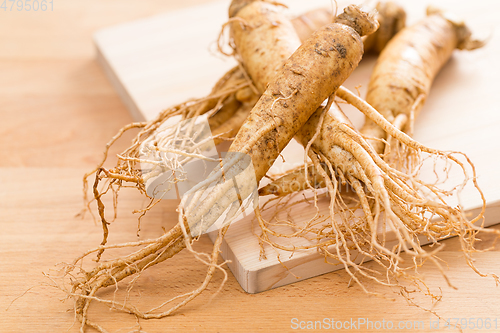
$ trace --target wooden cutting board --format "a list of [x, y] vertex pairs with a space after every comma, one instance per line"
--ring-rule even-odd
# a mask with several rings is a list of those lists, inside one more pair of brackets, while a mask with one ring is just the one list
[[[228, 69], [234, 66], [234, 60], [216, 54], [215, 43], [221, 27], [226, 20], [228, 1], [218, 1], [206, 5], [189, 8], [105, 29], [95, 34], [97, 57], [109, 78], [136, 120], [149, 120], [155, 117], [163, 108], [190, 98], [206, 95], [216, 80]], [[457, 15], [464, 18], [473, 29], [489, 39], [487, 46], [473, 52], [456, 52], [437, 77], [425, 106], [417, 120], [415, 138], [426, 145], [445, 150], [458, 150], [467, 153], [476, 165], [479, 181], [487, 200], [486, 225], [492, 225], [500, 222], [500, 173], [496, 171], [500, 162], [500, 116], [497, 91], [499, 70], [497, 56], [500, 52], [500, 37], [493, 32], [497, 24], [495, 14], [500, 7], [500, 3], [492, 0], [484, 0], [471, 5], [468, 1], [433, 0], [432, 5], [450, 9]], [[229, 267], [245, 291], [252, 293], [260, 292], [338, 269], [343, 266], [324, 263], [324, 259], [314, 251], [297, 251], [292, 255], [265, 247], [267, 260], [259, 260], [260, 248], [252, 226], [252, 214], [232, 224], [224, 241], [222, 256], [230, 261]], [[359, 86], [363, 97], [375, 59], [367, 57], [344, 85], [351, 89]], [[276, 163], [270, 172], [278, 173], [303, 162], [303, 150], [294, 142], [284, 151], [286, 163]], [[424, 16], [426, 6], [432, 1], [399, 1], [407, 9], [409, 25]], [[307, 1], [285, 1], [293, 15], [313, 8], [330, 6], [330, 1]], [[476, 211], [480, 204], [479, 196], [467, 186], [462, 195], [461, 201], [467, 211]], [[363, 115], [348, 107], [346, 111], [356, 126], [362, 123]], [[313, 208], [306, 205], [296, 210], [296, 218], [306, 218]], [[327, 201], [320, 203], [320, 213], [328, 214]], [[458, 175], [451, 174], [452, 181]]]

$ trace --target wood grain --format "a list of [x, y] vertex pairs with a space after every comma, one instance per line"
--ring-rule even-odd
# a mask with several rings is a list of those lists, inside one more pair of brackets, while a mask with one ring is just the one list
[[[101, 242], [101, 230], [88, 216], [83, 220], [73, 218], [81, 209], [81, 175], [95, 166], [101, 155], [104, 144], [121, 126], [131, 121], [130, 115], [97, 66], [91, 35], [102, 27], [144, 17], [190, 4], [202, 4], [208, 1], [194, 0], [182, 2], [147, 0], [139, 2], [130, 0], [86, 1], [65, 0], [56, 2], [56, 10], [50, 15], [0, 12], [0, 138], [0, 284], [0, 332], [77, 332], [70, 301], [60, 302], [66, 297], [63, 293], [44, 284], [49, 282], [41, 273], [52, 271], [57, 263], [70, 260]], [[160, 320], [140, 322], [143, 330], [149, 332], [248, 332], [291, 331], [291, 319], [308, 320], [367, 318], [372, 321], [424, 321], [425, 327], [421, 331], [437, 331], [429, 328], [429, 321], [437, 318], [431, 314], [408, 304], [395, 291], [366, 281], [366, 287], [384, 297], [368, 295], [357, 286], [348, 287], [349, 278], [342, 270], [255, 295], [245, 294], [231, 274], [221, 293], [211, 300], [223, 276], [218, 274], [208, 293], [172, 317]], [[444, 297], [433, 309], [444, 318], [500, 318], [500, 294], [492, 279], [480, 278], [465, 266], [457, 239], [449, 239], [441, 256], [448, 264], [446, 272], [457, 290], [450, 288], [432, 266], [424, 265], [421, 272], [430, 288]], [[133, 303], [144, 309], [198, 285], [206, 272], [188, 253], [182, 253], [171, 260], [150, 270], [142, 276], [131, 295]], [[112, 224], [112, 242], [136, 239], [137, 219], [129, 213], [141, 203], [135, 193], [124, 193], [118, 220]], [[136, 323], [133, 317], [97, 305], [91, 308], [92, 318], [111, 331], [132, 331]], [[154, 237], [170, 226], [175, 217], [175, 202], [165, 202], [164, 206], [149, 215], [142, 228], [141, 238]], [[474, 255], [480, 268], [500, 274], [499, 266], [500, 248], [493, 251]], [[488, 28], [497, 11], [484, 11], [484, 22], [474, 15], [473, 20]], [[495, 60], [486, 74], [493, 80], [500, 74]], [[199, 250], [209, 251], [212, 246], [207, 236], [199, 241]], [[414, 299], [422, 305], [430, 305], [427, 298], [417, 292]], [[483, 103], [479, 100], [475, 110], [495, 107], [494, 103]], [[467, 3], [467, 7], [474, 13], [482, 9]], [[488, 89], [496, 90], [497, 82], [489, 84]], [[478, 65], [472, 62], [467, 69], [472, 70]], [[119, 146], [124, 149], [128, 144], [125, 139]], [[464, 3], [457, 8], [463, 12]]]
[[[73, 324], [72, 304], [69, 300], [61, 302], [65, 294], [47, 285], [50, 281], [42, 276], [42, 272], [56, 274], [56, 263], [69, 262], [88, 249], [95, 247], [101, 240], [101, 231], [88, 215], [84, 220], [74, 217], [81, 209], [80, 176], [86, 169], [64, 168], [12, 168], [2, 167], [0, 174], [2, 189], [0, 196], [0, 218], [2, 229], [0, 236], [0, 296], [0, 328], [2, 332], [66, 331]], [[338, 271], [255, 295], [244, 293], [232, 275], [220, 293], [210, 301], [223, 277], [217, 274], [207, 293], [174, 316], [156, 321], [141, 321], [142, 328], [148, 332], [200, 331], [207, 332], [250, 332], [289, 331], [292, 318], [307, 320], [366, 318], [371, 320], [412, 321], [424, 321], [428, 329], [428, 322], [437, 318], [422, 310], [408, 305], [394, 290], [366, 281], [366, 287], [382, 296], [367, 295], [356, 285], [348, 287], [349, 278], [344, 271]], [[443, 317], [500, 318], [500, 293], [491, 278], [481, 279], [465, 265], [456, 239], [443, 241], [446, 247], [441, 256], [448, 264], [446, 271], [457, 290], [450, 288], [432, 265], [424, 265], [420, 273], [433, 292], [444, 296], [435, 309]], [[194, 260], [190, 254], [183, 252], [168, 262], [150, 269], [144, 273], [131, 293], [130, 301], [142, 309], [147, 309], [179, 293], [192, 289], [200, 283], [205, 273], [205, 268]], [[111, 225], [110, 242], [136, 241], [137, 219], [130, 212], [141, 205], [142, 201], [135, 191], [122, 192], [118, 214], [120, 218]], [[152, 212], [143, 223], [139, 239], [154, 238], [162, 233], [162, 227], [169, 228], [175, 219], [175, 202], [165, 202], [162, 207]], [[108, 310], [105, 306], [94, 305], [90, 316], [111, 331], [127, 328], [131, 330], [136, 323], [132, 316]], [[498, 262], [500, 247], [495, 251], [475, 255], [479, 269], [500, 274]], [[212, 243], [204, 236], [198, 244], [198, 250], [209, 251]], [[417, 292], [414, 299], [422, 305], [429, 305], [429, 299]], [[113, 290], [106, 290], [99, 296], [112, 297]], [[117, 295], [118, 300], [126, 295], [122, 289]], [[23, 297], [15, 299], [32, 287]], [[78, 332], [74, 326], [69, 332]]]

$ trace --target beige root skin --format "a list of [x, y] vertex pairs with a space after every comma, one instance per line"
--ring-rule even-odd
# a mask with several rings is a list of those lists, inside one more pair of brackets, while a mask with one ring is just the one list
[[375, 6], [377, 13], [376, 17], [380, 24], [379, 29], [374, 33], [364, 38], [365, 53], [373, 53], [377, 54], [381, 53], [389, 41], [401, 30], [406, 26], [406, 13], [403, 7], [396, 3], [389, 1], [379, 1]]
[[301, 42], [291, 23], [281, 11], [281, 8], [271, 3], [260, 1], [253, 1], [248, 4], [239, 10], [233, 18], [238, 18], [238, 20], [231, 24], [231, 35], [233, 39], [235, 47], [235, 51], [251, 79], [260, 93], [265, 92], [267, 83], [271, 82], [276, 72], [294, 51], [300, 46]]
[[[380, 28], [372, 34], [362, 37], [364, 45], [364, 52], [379, 53], [396, 33], [404, 27], [405, 23], [405, 13], [403, 8], [392, 2], [379, 1], [376, 5], [377, 13], [376, 17], [380, 24]], [[328, 24], [333, 22], [334, 18], [329, 8], [319, 8], [305, 13], [291, 20], [293, 27], [301, 42], [305, 41], [315, 31]], [[248, 103], [248, 101], [256, 97], [256, 92], [252, 89], [247, 87], [237, 91], [234, 97], [230, 96], [223, 102], [221, 111], [224, 111], [226, 103], [231, 104], [236, 100], [242, 103]], [[240, 119], [243, 110], [234, 116], [238, 119], [230, 121], [230, 124], [224, 124], [222, 128], [217, 128], [224, 123], [220, 121], [216, 123], [209, 118], [211, 126], [218, 134], [223, 133], [229, 133], [229, 126], [233, 124], [241, 126]], [[272, 60], [272, 66], [265, 66], [266, 70], [274, 66], [279, 67], [286, 58], [281, 57], [287, 55], [284, 53], [277, 58], [273, 57], [272, 55], [268, 58], [261, 60], [261, 64]], [[242, 77], [244, 69], [237, 66], [228, 72], [225, 77], [229, 74], [235, 77]], [[215, 117], [221, 115], [225, 121], [234, 114], [234, 106], [229, 106], [230, 112], [216, 112]], [[262, 82], [261, 86], [266, 86], [273, 74], [267, 72], [264, 76], [256, 78], [257, 82]], [[217, 141], [218, 142], [234, 136], [238, 131], [240, 127], [236, 126], [231, 130], [231, 134]], [[295, 46], [289, 46], [290, 51], [298, 46], [295, 36]], [[244, 21], [247, 25], [251, 25], [251, 19]], [[240, 19], [236, 24], [244, 25]], [[240, 8], [236, 12], [244, 6], [238, 4], [237, 8]], [[241, 108], [246, 108], [246, 106], [238, 106]], [[274, 22], [270, 17], [269, 22]], [[247, 1], [243, 3], [249, 3], [252, 1]], [[244, 16], [239, 18], [245, 20]], [[274, 44], [271, 49], [275, 49]], [[212, 101], [212, 107], [215, 107]]]
[[[472, 40], [470, 32], [463, 23], [459, 24], [451, 21], [443, 14], [435, 10], [430, 10], [427, 17], [422, 21], [401, 31], [387, 46], [381, 53], [373, 70], [367, 92], [366, 101], [382, 114], [391, 123], [400, 114], [405, 114], [409, 119], [406, 129], [410, 129], [413, 125], [413, 121], [421, 109], [429, 92], [435, 76], [451, 56], [454, 49], [463, 48], [472, 49], [481, 46], [478, 42]], [[379, 154], [384, 153], [384, 141], [387, 134], [369, 118], [361, 129], [361, 134], [377, 139], [369, 141]]]

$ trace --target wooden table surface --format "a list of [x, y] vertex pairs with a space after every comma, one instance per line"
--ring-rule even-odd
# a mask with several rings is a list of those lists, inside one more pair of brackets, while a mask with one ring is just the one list
[[[54, 10], [44, 12], [0, 11], [0, 332], [77, 332], [71, 300], [65, 300], [65, 294], [52, 286], [42, 272], [57, 275], [57, 263], [69, 261], [101, 242], [101, 230], [88, 214], [84, 219], [74, 217], [82, 208], [81, 180], [83, 173], [93, 168], [101, 157], [104, 145], [121, 127], [131, 121], [131, 117], [96, 62], [91, 36], [100, 28], [174, 9], [206, 2], [202, 0], [171, 1], [93, 0], [54, 0]], [[378, 325], [394, 324], [394, 331], [433, 331], [432, 326], [447, 332], [444, 322], [436, 323], [437, 317], [421, 308], [409, 305], [397, 291], [366, 280], [366, 288], [380, 296], [368, 295], [358, 285], [348, 286], [350, 277], [342, 270], [255, 295], [245, 294], [231, 274], [221, 291], [212, 298], [224, 276], [218, 273], [206, 293], [173, 316], [159, 320], [139, 322], [144, 332], [240, 332], [293, 331], [300, 324], [332, 318], [336, 321], [357, 321], [359, 317]], [[450, 287], [432, 265], [423, 265], [421, 273], [430, 290], [443, 297], [432, 309], [443, 318], [464, 318], [477, 324], [480, 318], [491, 320], [491, 332], [500, 331], [500, 290], [491, 278], [481, 278], [465, 265], [457, 238], [443, 241], [446, 246], [439, 256], [447, 262], [446, 273], [456, 289]], [[198, 286], [205, 274], [205, 267], [195, 262], [190, 254], [182, 253], [173, 259], [145, 272], [130, 294], [130, 302], [141, 308], [152, 307], [173, 296]], [[129, 213], [143, 202], [135, 193], [124, 193], [118, 210], [119, 218], [111, 227], [111, 243], [136, 240], [137, 219]], [[135, 317], [113, 311], [104, 306], [94, 305], [91, 309], [91, 318], [112, 332], [139, 331]], [[176, 220], [175, 202], [165, 202], [143, 222], [140, 239], [158, 236]], [[500, 274], [500, 247], [493, 251], [475, 254], [478, 268]], [[433, 306], [429, 298], [422, 293], [411, 293], [416, 303], [425, 308]], [[209, 251], [211, 244], [206, 236], [199, 243], [200, 250]], [[130, 135], [116, 145], [115, 153], [127, 147]], [[408, 329], [396, 329], [401, 321]], [[372, 331], [361, 325], [359, 331]], [[111, 289], [101, 295], [113, 295]], [[491, 238], [484, 236], [486, 246]]]

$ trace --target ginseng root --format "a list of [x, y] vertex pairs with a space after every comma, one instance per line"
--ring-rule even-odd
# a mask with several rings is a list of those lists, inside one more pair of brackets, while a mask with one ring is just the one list
[[[304, 145], [313, 164], [287, 174], [259, 190], [260, 195], [273, 194], [277, 196], [289, 195], [299, 189], [326, 187], [330, 200], [329, 210], [331, 223], [320, 228], [312, 221], [305, 223], [305, 227], [295, 225], [293, 236], [318, 240], [313, 244], [302, 248], [320, 248], [325, 255], [343, 264], [348, 273], [357, 283], [359, 274], [377, 280], [383, 284], [390, 284], [402, 275], [408, 276], [397, 264], [401, 259], [399, 254], [402, 250], [414, 257], [415, 269], [422, 260], [430, 260], [442, 271], [439, 263], [435, 257], [436, 250], [428, 252], [421, 247], [419, 239], [425, 239], [436, 245], [441, 238], [456, 234], [460, 239], [467, 263], [481, 276], [486, 275], [477, 271], [470, 256], [474, 249], [475, 236], [480, 227], [486, 202], [477, 184], [474, 166], [466, 156], [458, 152], [445, 152], [423, 146], [394, 126], [402, 127], [400, 113], [412, 120], [424, 101], [436, 72], [450, 56], [454, 48], [471, 49], [479, 47], [481, 43], [470, 38], [470, 33], [463, 23], [451, 22], [434, 9], [427, 19], [413, 27], [405, 29], [396, 36], [382, 53], [371, 79], [367, 100], [370, 104], [360, 99], [341, 86], [336, 95], [364, 112], [371, 129], [375, 128], [378, 132], [371, 135], [379, 140], [368, 140], [352, 126], [340, 109], [334, 105], [326, 113], [319, 109], [297, 134], [296, 139]], [[448, 191], [438, 185], [438, 181], [430, 184], [418, 178], [418, 172], [428, 158], [439, 159], [449, 167], [452, 163], [463, 171], [465, 181]], [[472, 181], [483, 203], [481, 213], [471, 218], [466, 217], [460, 205], [447, 203], [447, 199], [456, 195], [469, 179], [468, 172], [472, 172]], [[395, 168], [378, 155], [384, 150], [376, 147], [386, 135], [392, 137], [413, 159], [405, 164], [404, 172]], [[385, 280], [381, 280], [355, 263], [355, 258], [359, 253], [374, 260], [392, 275]], [[259, 213], [258, 219], [263, 231], [262, 240], [278, 248], [293, 251], [300, 247], [287, 248], [272, 240], [270, 236], [290, 238], [290, 234], [286, 234], [273, 230], [271, 221], [265, 221]], [[351, 206], [347, 205], [340, 190], [340, 185], [347, 183], [358, 198]], [[384, 242], [388, 231], [393, 233], [396, 242], [388, 244]], [[359, 210], [363, 211], [363, 219], [355, 212]]]
[[[361, 37], [377, 29], [378, 23], [373, 17], [354, 6], [349, 6], [338, 22], [327, 25], [302, 44], [280, 68], [276, 75], [268, 74], [272, 79], [239, 131], [226, 156], [206, 179], [185, 193], [178, 208], [179, 216], [178, 224], [158, 239], [119, 245], [102, 245], [78, 258], [66, 269], [69, 275], [74, 269], [79, 271], [69, 294], [76, 298], [76, 314], [82, 323], [81, 332], [87, 325], [103, 330], [88, 319], [88, 309], [92, 300], [113, 304], [118, 302], [102, 300], [95, 295], [102, 288], [112, 285], [130, 275], [139, 274], [144, 270], [171, 257], [185, 247], [208, 266], [207, 275], [202, 285], [192, 292], [181, 296], [182, 300], [168, 310], [157, 313], [167, 302], [151, 311], [142, 312], [126, 304], [120, 304], [116, 308], [133, 314], [140, 318], [159, 318], [169, 315], [205, 290], [215, 270], [222, 269], [217, 260], [221, 241], [228, 226], [222, 226], [211, 254], [200, 254], [191, 247], [196, 238], [225, 214], [225, 222], [236, 215], [245, 198], [256, 192], [257, 184], [266, 173], [281, 151], [315, 111], [326, 99], [333, 96], [338, 88], [355, 68], [361, 59], [363, 52]], [[158, 119], [167, 119], [166, 112], [153, 122], [141, 125], [143, 129], [129, 149], [121, 157], [118, 166], [109, 170], [102, 167], [98, 169], [94, 191], [106, 237], [106, 221], [101, 196], [113, 186], [121, 186], [126, 182], [134, 184], [141, 192], [145, 193], [148, 174], [141, 171], [140, 163], [150, 164], [160, 169], [175, 171], [169, 183], [180, 181], [174, 175], [186, 161], [196, 159], [209, 160], [198, 151], [206, 142], [193, 142], [193, 137], [200, 137], [201, 133], [194, 117], [188, 118], [187, 114], [199, 114], [200, 100], [189, 103], [185, 103], [170, 109], [167, 115], [178, 115], [187, 121], [169, 126]], [[79, 262], [91, 253], [101, 254], [106, 248], [140, 246], [141, 248], [129, 255], [103, 263], [88, 272], [79, 267]], [[292, 32], [284, 30], [283, 36], [293, 35], [293, 27], [286, 19], [274, 16], [276, 4], [257, 1], [245, 4], [249, 6], [265, 6], [273, 19], [273, 24], [267, 24], [269, 29], [276, 30], [276, 24], [291, 28]], [[99, 191], [98, 184], [105, 179], [109, 181], [103, 192]], [[144, 213], [162, 198], [153, 198]], [[246, 32], [252, 32], [253, 26], [246, 25]], [[245, 5], [239, 11], [249, 11]], [[257, 19], [265, 21], [270, 17]]]
[[[472, 39], [470, 31], [464, 23], [448, 20], [445, 14], [435, 9], [429, 8], [427, 18], [412, 26], [405, 28], [398, 34], [393, 39], [382, 52], [378, 59], [371, 76], [366, 97], [366, 101], [382, 114], [390, 122], [394, 122], [399, 116], [399, 125], [406, 129], [408, 133], [412, 132], [413, 122], [424, 104], [436, 75], [442, 67], [449, 60], [454, 49], [467, 50], [472, 50], [483, 46], [483, 42]], [[380, 155], [384, 150], [385, 131], [374, 123], [371, 119], [367, 118], [360, 131], [364, 136], [376, 138], [368, 141]]]
[[[374, 8], [378, 11], [376, 18], [380, 26], [374, 33], [362, 37], [365, 52], [379, 54], [391, 38], [405, 26], [406, 18], [406, 14], [403, 8], [399, 5], [390, 1], [380, 1], [375, 4]], [[291, 20], [291, 22], [301, 42], [307, 39], [313, 32], [334, 21], [334, 17], [330, 9], [326, 8], [318, 8], [305, 13]], [[217, 143], [225, 139], [233, 138], [238, 131], [241, 125], [241, 118], [245, 110], [241, 110], [228, 124], [224, 124], [221, 128], [213, 127], [214, 131], [214, 136], [222, 133], [226, 133], [223, 139], [219, 139]], [[248, 87], [235, 93], [237, 101], [246, 102], [255, 97], [257, 92]], [[276, 57], [272, 55], [263, 60], [263, 64], [270, 60], [279, 67], [285, 59], [286, 53], [282, 53], [281, 57]], [[266, 86], [271, 75], [265, 75], [261, 77], [253, 77], [261, 84], [261, 88]], [[274, 44], [262, 49], [270, 50], [274, 49]], [[258, 71], [265, 71], [266, 68], [271, 68], [271, 66], [265, 66]], [[298, 45], [298, 43], [295, 38], [295, 46], [289, 49], [290, 50]], [[234, 75], [243, 69], [239, 68]], [[247, 96], [245, 100], [239, 96]], [[370, 10], [371, 6], [364, 9]], [[249, 107], [241, 107], [245, 109]]]

